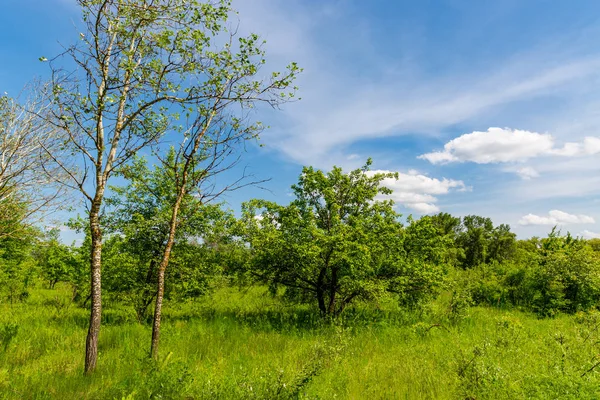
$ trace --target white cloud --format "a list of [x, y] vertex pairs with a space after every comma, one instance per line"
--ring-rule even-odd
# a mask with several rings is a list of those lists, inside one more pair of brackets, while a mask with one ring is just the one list
[[573, 142], [565, 143], [563, 148], [551, 150], [550, 154], [571, 157], [577, 156], [594, 155], [600, 153], [600, 138], [596, 137], [585, 137], [581, 143]]
[[593, 217], [585, 215], [577, 215], [571, 214], [558, 210], [551, 210], [547, 216], [540, 216], [533, 214], [527, 214], [520, 219], [518, 223], [521, 225], [552, 225], [575, 224], [592, 224], [596, 222]]
[[411, 208], [412, 209], [421, 214], [433, 214], [438, 212], [441, 210], [436, 205], [429, 203], [410, 203], [407, 207]]
[[[544, 134], [523, 130], [491, 127], [486, 131], [477, 131], [459, 136], [445, 144], [443, 150], [424, 154], [418, 157], [434, 164], [453, 162], [472, 162], [480, 164], [516, 162], [522, 162], [535, 157], [552, 155], [569, 157], [591, 155], [600, 153], [600, 138], [594, 137], [586, 137], [581, 143], [573, 142], [566, 143], [560, 148], [555, 148], [553, 137], [549, 134]], [[530, 178], [535, 177], [530, 173], [532, 169], [521, 169]], [[522, 176], [522, 172], [516, 171]]]
[[588, 154], [592, 155], [593, 154], [599, 154], [600, 152], [600, 138], [596, 137], [586, 137], [584, 140], [584, 151]]
[[596, 233], [588, 230], [583, 230], [578, 236], [588, 239], [600, 238], [600, 233]]
[[533, 178], [539, 177], [539, 174], [534, 168], [530, 167], [524, 167], [516, 170], [516, 172], [521, 178], [525, 180], [529, 180]]
[[[556, 147], [554, 139], [550, 134], [543, 134], [531, 131], [496, 128], [491, 127], [486, 131], [477, 131], [462, 135], [446, 143], [443, 150], [420, 155], [418, 158], [427, 160], [433, 164], [443, 164], [453, 162], [472, 162], [480, 164], [503, 163], [518, 163], [543, 156], [550, 157], [556, 166], [556, 157], [569, 158], [584, 157], [600, 153], [600, 137], [586, 137], [580, 142], [567, 142], [561, 147]], [[530, 180], [540, 176], [538, 169], [529, 166], [518, 168], [511, 167], [505, 170], [518, 174], [523, 180]], [[571, 169], [565, 166], [564, 171]], [[595, 164], [590, 162], [586, 159], [589, 165]]]
[[477, 131], [459, 136], [445, 144], [443, 151], [424, 154], [418, 157], [435, 163], [458, 161], [463, 162], [468, 161], [480, 164], [521, 161], [549, 152], [553, 147], [553, 140], [550, 134], [541, 134], [528, 131], [497, 128], [493, 127], [484, 132]]
[[[436, 196], [448, 194], [451, 190], [464, 191], [468, 189], [462, 181], [443, 178], [443, 179], [432, 178], [422, 174], [415, 170], [411, 170], [406, 173], [398, 173], [398, 179], [390, 178], [383, 179], [382, 185], [390, 189], [394, 192], [386, 197], [405, 207], [416, 211], [422, 214], [430, 214], [440, 211], [439, 207], [435, 204], [438, 200]], [[388, 173], [391, 171], [378, 170], [374, 171], [370, 171], [369, 174], [384, 173]]]

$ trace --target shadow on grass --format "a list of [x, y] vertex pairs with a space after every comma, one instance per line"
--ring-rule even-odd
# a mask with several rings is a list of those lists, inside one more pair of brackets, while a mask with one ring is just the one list
[[199, 321], [207, 323], [226, 323], [237, 324], [257, 331], [287, 333], [294, 332], [313, 331], [321, 329], [326, 329], [333, 326], [341, 326], [347, 328], [402, 326], [410, 325], [423, 318], [415, 312], [405, 311], [389, 311], [370, 309], [349, 308], [339, 317], [335, 319], [324, 318], [317, 310], [303, 307], [296, 308], [283, 308], [259, 310], [221, 310], [206, 308], [185, 312], [181, 310], [174, 310], [164, 315], [164, 321]]

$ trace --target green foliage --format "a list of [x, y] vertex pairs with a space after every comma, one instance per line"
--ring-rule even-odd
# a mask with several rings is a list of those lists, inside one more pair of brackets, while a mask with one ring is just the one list
[[513, 258], [501, 262], [495, 261], [488, 264], [481, 264], [463, 273], [457, 285], [468, 291], [476, 304], [486, 304], [496, 306], [516, 306], [533, 311], [540, 316], [554, 316], [561, 312], [571, 313], [596, 307], [600, 298], [600, 256], [583, 240], [574, 238], [570, 235], [562, 236], [554, 229], [548, 237], [541, 240], [536, 238], [525, 241], [521, 241], [517, 244]]
[[323, 315], [336, 316], [342, 313], [346, 306], [356, 301], [381, 301], [394, 292], [404, 304], [415, 304], [430, 295], [441, 278], [440, 264], [444, 256], [444, 245], [437, 240], [435, 227], [427, 220], [415, 221], [405, 230], [398, 220], [399, 215], [393, 210], [393, 202], [375, 199], [380, 195], [390, 194], [390, 190], [380, 185], [384, 179], [397, 177], [393, 174], [369, 172], [370, 159], [364, 167], [345, 174], [339, 167], [327, 173], [305, 166], [297, 185], [292, 186], [296, 199], [286, 207], [267, 201], [255, 200], [244, 204], [240, 235], [249, 246], [251, 252], [246, 266], [249, 274], [270, 285], [273, 293], [277, 293], [279, 287], [285, 287], [284, 296], [291, 300], [317, 305]]
[[34, 256], [35, 244], [37, 240], [38, 232], [30, 228], [23, 230], [19, 236], [8, 236], [0, 239], [0, 302], [7, 301], [12, 304], [26, 299], [29, 295], [29, 288], [34, 283], [35, 277], [39, 274], [37, 265]]
[[582, 310], [586, 310], [593, 306], [597, 305], [600, 298], [600, 258], [583, 240], [575, 239], [569, 235], [560, 237], [560, 233], [553, 230], [546, 239], [541, 241], [540, 252], [541, 256], [539, 265], [533, 273], [530, 285], [535, 292], [532, 304], [534, 311], [541, 315], [553, 315], [560, 311], [564, 311], [573, 313]]
[[478, 265], [495, 261], [503, 261], [511, 258], [515, 250], [516, 239], [516, 235], [510, 232], [510, 227], [504, 224], [494, 227], [491, 219], [474, 215], [469, 215], [462, 218], [462, 224], [456, 238], [456, 244], [462, 250], [461, 255], [461, 261], [463, 268], [472, 268]]
[[72, 248], [59, 242], [59, 232], [56, 228], [47, 233], [45, 240], [38, 246], [37, 262], [40, 267], [42, 276], [48, 283], [51, 290], [59, 282], [68, 282], [73, 275], [77, 261]]
[[[155, 296], [158, 264], [163, 256], [164, 244], [168, 239], [172, 209], [177, 191], [173, 170], [160, 164], [150, 169], [145, 159], [135, 158], [133, 163], [122, 168], [119, 172], [129, 183], [122, 187], [110, 187], [115, 194], [106, 202], [113, 209], [102, 221], [111, 235], [104, 245], [104, 289], [113, 299], [126, 302], [134, 308], [140, 322], [148, 318], [147, 311]], [[188, 194], [183, 199], [179, 215], [174, 247], [165, 289], [166, 297], [175, 296], [181, 299], [198, 297], [210, 291], [212, 282], [219, 274], [221, 269], [218, 246], [228, 241], [228, 228], [233, 218], [229, 212], [223, 210], [219, 204], [211, 205], [203, 204], [198, 197]], [[175, 163], [175, 153], [172, 148], [167, 156], [166, 163]]]

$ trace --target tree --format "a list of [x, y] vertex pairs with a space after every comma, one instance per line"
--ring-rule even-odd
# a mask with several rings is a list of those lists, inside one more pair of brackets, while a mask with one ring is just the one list
[[340, 315], [347, 306], [357, 300], [376, 300], [395, 292], [407, 304], [412, 296], [418, 297], [431, 289], [434, 278], [426, 277], [439, 258], [435, 251], [425, 257], [417, 245], [405, 247], [407, 239], [419, 240], [428, 245], [436, 240], [436, 229], [430, 224], [414, 224], [407, 235], [390, 200], [377, 200], [378, 196], [392, 193], [380, 184], [385, 178], [398, 178], [394, 173], [374, 173], [369, 171], [370, 159], [364, 167], [345, 174], [337, 166], [327, 173], [308, 167], [304, 168], [297, 184], [291, 187], [297, 199], [285, 206], [262, 200], [254, 200], [244, 204], [241, 234], [252, 252], [246, 268], [249, 274], [270, 285], [272, 292], [276, 293], [279, 287], [285, 287], [285, 296], [292, 300], [316, 304], [323, 316], [331, 317]]
[[34, 278], [38, 272], [34, 256], [34, 247], [39, 237], [39, 231], [32, 227], [19, 228], [20, 233], [18, 237], [12, 236], [6, 236], [0, 239], [0, 299], [5, 298], [12, 304], [17, 301], [25, 300], [29, 295], [28, 289]]
[[451, 214], [447, 213], [440, 212], [440, 213], [427, 217], [430, 218], [432, 223], [437, 229], [440, 235], [444, 236], [448, 235], [454, 240], [460, 231], [461, 220], [457, 217], [453, 217]]
[[[110, 186], [114, 194], [106, 201], [112, 210], [104, 219], [107, 231], [111, 233], [106, 265], [107, 289], [132, 304], [140, 321], [145, 319], [147, 310], [156, 297], [157, 291], [158, 267], [164, 247], [169, 237], [172, 206], [176, 192], [173, 171], [163, 168], [161, 164], [156, 165], [151, 169], [145, 159], [136, 157], [132, 163], [120, 169], [119, 174], [127, 180], [128, 184], [124, 186]], [[201, 199], [189, 193], [182, 200], [179, 216], [182, 223], [176, 232], [174, 247], [180, 250], [180, 256], [175, 259], [175, 269], [172, 275], [187, 277], [176, 281], [172, 286], [184, 285], [182, 297], [192, 297], [208, 291], [208, 283], [217, 268], [207, 255], [199, 259], [200, 250], [220, 241], [215, 236], [226, 235], [224, 225], [234, 217], [228, 212], [222, 210], [220, 204], [202, 204]], [[166, 162], [173, 162], [176, 153], [172, 147], [165, 158]], [[192, 243], [200, 239], [202, 243]]]
[[58, 158], [62, 153], [63, 138], [60, 131], [50, 124], [45, 119], [49, 111], [48, 105], [43, 102], [44, 85], [34, 85], [30, 87], [31, 91], [30, 96], [22, 104], [6, 95], [0, 96], [0, 238], [11, 236], [17, 237], [36, 222], [40, 221], [45, 213], [54, 209], [58, 200], [64, 193], [61, 187], [54, 185], [56, 176], [61, 176], [59, 169], [48, 164], [49, 157], [47, 151], [52, 151]]
[[[78, 172], [65, 166], [57, 156], [54, 160], [70, 177], [66, 184], [80, 191], [87, 202], [91, 244], [90, 270], [91, 290], [90, 324], [86, 341], [85, 372], [95, 370], [102, 309], [101, 281], [102, 228], [100, 219], [107, 183], [117, 167], [126, 164], [134, 154], [167, 132], [181, 132], [181, 119], [191, 113], [200, 113], [210, 121], [217, 110], [214, 105], [225, 106], [230, 100], [243, 105], [252, 100], [251, 94], [265, 89], [253, 81], [243, 79], [257, 72], [257, 65], [251, 61], [257, 38], [253, 36], [240, 39], [235, 53], [233, 43], [222, 36], [226, 29], [224, 24], [231, 10], [229, 1], [223, 0], [203, 3], [197, 0], [77, 0], [82, 10], [84, 27], [78, 44], [66, 49], [63, 56], [79, 68], [74, 71], [55, 67], [59, 58], [51, 60], [53, 83], [54, 125], [68, 134], [71, 151], [81, 160]], [[273, 76], [273, 86], [283, 88], [288, 86], [285, 77]], [[196, 126], [202, 133], [206, 124]], [[204, 143], [198, 139], [198, 146]]]
[[464, 216], [460, 229], [456, 238], [456, 243], [461, 248], [462, 254], [462, 264], [463, 268], [473, 268], [480, 264], [494, 261], [501, 262], [509, 259], [515, 256], [516, 252], [516, 235], [510, 231], [510, 225], [504, 224], [494, 227], [492, 220], [488, 218], [474, 215]]
[[490, 239], [487, 262], [494, 260], [495, 261], [502, 262], [513, 258], [516, 253], [517, 248], [516, 243], [516, 235], [510, 231], [510, 226], [506, 224], [501, 224], [493, 229]]
[[464, 250], [457, 244], [458, 237], [461, 231], [461, 219], [458, 217], [454, 217], [447, 213], [440, 213], [430, 216], [422, 216], [420, 220], [429, 219], [434, 227], [436, 228], [437, 234], [441, 241], [445, 243], [445, 263], [448, 265], [458, 266], [460, 260], [464, 259]]
[[59, 239], [59, 229], [51, 229], [46, 235], [45, 240], [38, 244], [39, 249], [38, 262], [41, 268], [42, 275], [48, 282], [50, 289], [53, 289], [58, 282], [64, 282], [68, 281], [75, 263], [75, 259], [69, 247], [61, 243]]
[[[166, 272], [178, 231], [187, 222], [180, 213], [185, 198], [191, 195], [198, 199], [198, 206], [190, 205], [191, 212], [201, 212], [204, 205], [215, 200], [223, 194], [257, 182], [248, 181], [244, 170], [240, 177], [224, 184], [217, 184], [216, 178], [237, 165], [246, 141], [256, 139], [263, 128], [261, 122], [253, 120], [250, 114], [255, 108], [257, 103], [266, 103], [273, 108], [293, 99], [297, 88], [291, 86], [300, 70], [296, 63], [289, 64], [284, 72], [273, 72], [265, 78], [259, 72], [261, 67], [266, 61], [258, 35], [252, 34], [246, 37], [239, 37], [236, 49], [230, 44], [234, 36], [230, 36], [230, 42], [218, 53], [206, 51], [201, 71], [207, 78], [200, 89], [203, 97], [191, 114], [186, 127], [179, 136], [179, 145], [173, 156], [163, 157], [157, 154], [163, 168], [171, 174], [174, 183], [168, 196], [170, 207], [169, 233], [164, 246], [158, 268], [157, 287], [151, 347], [151, 356], [157, 359]], [[219, 17], [225, 21], [226, 13]]]
[[492, 219], [474, 215], [468, 215], [463, 218], [462, 223], [462, 229], [457, 239], [458, 245], [463, 249], [464, 253], [462, 264], [464, 268], [471, 268], [486, 262], [488, 253], [488, 246], [493, 226]]
[[531, 304], [533, 311], [542, 316], [553, 316], [559, 311], [574, 312], [588, 309], [598, 304], [600, 297], [600, 271], [599, 256], [586, 243], [583, 239], [575, 238], [569, 234], [562, 236], [555, 226], [547, 237], [541, 240], [537, 251], [539, 255], [535, 260], [536, 262], [524, 287], [532, 293]]

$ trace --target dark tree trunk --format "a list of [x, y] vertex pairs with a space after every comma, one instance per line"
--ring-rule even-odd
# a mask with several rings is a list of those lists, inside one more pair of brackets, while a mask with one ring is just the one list
[[97, 357], [98, 341], [101, 323], [102, 302], [101, 299], [101, 263], [102, 241], [102, 234], [99, 220], [100, 206], [100, 201], [97, 196], [92, 205], [90, 212], [91, 246], [91, 257], [90, 261], [91, 271], [91, 292], [90, 296], [91, 300], [89, 329], [86, 341], [85, 372], [87, 375], [95, 370], [97, 361]]
[[337, 273], [337, 268], [333, 267], [335, 268], [332, 268], [332, 273], [329, 291], [329, 297], [328, 314], [330, 315], [334, 315], [335, 313], [336, 299], [336, 293], [338, 280]]
[[326, 268], [322, 268], [319, 275], [317, 282], [316, 289], [316, 293], [318, 302], [319, 310], [324, 317], [327, 313], [327, 309], [325, 301], [325, 295], [324, 280], [326, 272]]
[[138, 322], [142, 323], [146, 314], [148, 308], [154, 299], [157, 291], [150, 289], [150, 285], [154, 285], [153, 278], [157, 265], [156, 261], [154, 258], [150, 261], [146, 277], [145, 284], [141, 297], [135, 307]]

